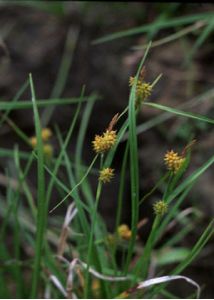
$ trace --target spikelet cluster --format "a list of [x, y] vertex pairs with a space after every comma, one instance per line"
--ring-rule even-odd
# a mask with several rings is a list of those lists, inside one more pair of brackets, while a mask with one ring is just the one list
[[[53, 155], [53, 148], [51, 144], [49, 143], [47, 143], [51, 137], [52, 135], [52, 131], [48, 128], [43, 128], [41, 132], [41, 137], [44, 143], [43, 149], [44, 153], [47, 158], [51, 158]], [[30, 138], [29, 141], [33, 149], [34, 148], [37, 146], [37, 140], [36, 136], [34, 136]]]
[[155, 204], [154, 202], [153, 208], [155, 215], [163, 216], [168, 210], [168, 204], [162, 200], [159, 201], [158, 200]]
[[123, 224], [121, 225], [117, 228], [117, 233], [119, 237], [126, 240], [130, 240], [130, 239], [132, 235], [132, 233], [128, 226], [129, 225]]
[[185, 159], [185, 158], [181, 156], [177, 153], [172, 150], [171, 151], [167, 151], [167, 153], [165, 155], [164, 159], [167, 169], [171, 171], [175, 174], [176, 174], [181, 167]]
[[93, 148], [96, 153], [103, 153], [107, 151], [112, 148], [113, 145], [115, 144], [117, 135], [116, 136], [116, 131], [107, 129], [103, 134], [104, 135], [96, 135], [94, 140], [92, 142]]
[[100, 173], [99, 180], [103, 182], [104, 183], [110, 182], [114, 175], [114, 169], [110, 168], [105, 168], [101, 170]]
[[[143, 80], [138, 79], [136, 85], [136, 105], [138, 105], [148, 98], [151, 95], [152, 91], [152, 85], [148, 83], [141, 81]], [[129, 80], [129, 86], [131, 86], [131, 88], [134, 84], [136, 79], [135, 78], [137, 77], [130, 77]]]
[[[52, 131], [48, 128], [43, 128], [41, 132], [41, 136], [43, 141], [46, 142], [49, 140], [52, 135]], [[34, 136], [29, 139], [30, 143], [33, 148], [36, 147], [37, 143], [37, 139], [36, 136]]]
[[42, 139], [44, 142], [48, 141], [52, 135], [52, 131], [48, 128], [43, 128], [41, 133]]
[[30, 138], [29, 141], [32, 147], [35, 148], [37, 144], [37, 138], [34, 136]]

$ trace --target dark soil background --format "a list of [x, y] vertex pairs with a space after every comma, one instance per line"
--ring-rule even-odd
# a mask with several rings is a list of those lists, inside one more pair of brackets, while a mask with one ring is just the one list
[[[93, 111], [85, 142], [84, 153], [85, 164], [89, 163], [93, 155], [91, 141], [96, 133], [101, 133], [107, 126], [113, 115], [123, 110], [128, 102], [128, 80], [135, 72], [144, 51], [133, 51], [131, 47], [147, 42], [146, 35], [141, 34], [93, 46], [92, 41], [107, 34], [153, 22], [170, 4], [162, 3], [149, 4], [141, 2], [128, 3], [70, 2], [48, 2], [30, 1], [13, 3], [5, 1], [0, 3], [0, 96], [3, 101], [11, 100], [32, 72], [38, 99], [48, 99], [52, 93], [67, 38], [73, 45], [73, 57], [66, 85], [60, 97], [70, 97], [79, 96], [82, 86], [86, 83], [86, 95], [96, 91], [103, 99], [97, 102]], [[174, 107], [187, 101], [205, 92], [213, 87], [213, 35], [210, 36], [197, 52], [189, 66], [184, 66], [183, 62], [197, 35], [191, 34], [186, 37], [152, 49], [146, 62], [146, 79], [151, 83], [160, 73], [164, 75], [155, 88], [151, 101]], [[180, 152], [193, 134], [197, 141], [193, 151], [192, 160], [188, 174], [204, 163], [213, 153], [213, 127], [181, 118], [171, 118], [171, 119], [139, 135], [140, 191], [142, 195], [149, 191], [164, 170], [163, 159], [165, 151], [172, 148]], [[183, 247], [194, 243], [214, 212], [213, 193], [214, 172], [211, 168], [199, 179], [183, 208], [193, 205], [203, 212], [204, 217], [197, 224], [191, 235], [183, 241]], [[200, 284], [205, 286], [202, 296], [206, 298], [214, 297], [213, 286], [214, 271], [213, 260], [213, 247], [210, 242], [203, 255], [183, 272], [190, 276]], [[113, 166], [116, 170], [116, 180], [104, 191], [100, 210], [106, 220], [110, 231], [114, 228], [116, 197], [122, 156], [118, 153]], [[72, 118], [75, 106], [63, 106], [56, 108], [49, 124], [52, 129], [56, 122], [65, 135]], [[170, 13], [173, 18], [189, 14], [213, 11], [213, 4], [175, 4]], [[34, 134], [33, 116], [31, 111], [18, 110], [10, 113], [12, 120], [29, 136]], [[5, 122], [0, 131], [0, 147], [12, 148], [16, 142], [21, 149], [27, 149]], [[212, 117], [214, 111], [213, 98], [199, 105], [190, 111]], [[140, 114], [138, 124], [144, 122], [158, 115], [160, 111], [145, 107]], [[122, 221], [130, 223], [129, 179], [127, 175], [127, 190]], [[152, 202], [162, 195], [157, 193], [142, 207], [141, 218], [148, 217], [152, 215]], [[174, 32], [170, 27], [155, 36], [154, 40], [164, 37]], [[151, 223], [147, 224], [140, 233], [142, 240], [146, 239]], [[184, 298], [186, 294], [186, 284], [183, 290], [178, 286], [174, 286]], [[9, 161], [1, 159], [0, 165], [1, 171]], [[21, 99], [30, 99], [29, 91], [23, 95]], [[57, 155], [57, 143], [55, 137], [52, 141]], [[75, 148], [75, 139], [70, 146], [71, 153]], [[35, 177], [32, 171], [32, 185], [35, 185]], [[123, 143], [119, 152], [124, 151]], [[53, 198], [53, 203], [58, 200]]]

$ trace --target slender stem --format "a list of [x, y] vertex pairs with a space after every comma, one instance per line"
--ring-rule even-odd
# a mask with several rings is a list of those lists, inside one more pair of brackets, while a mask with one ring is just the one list
[[98, 156], [98, 153], [94, 158], [91, 164], [85, 174], [72, 190], [55, 206], [53, 206], [55, 207], [51, 209], [50, 212], [51, 213], [57, 208], [58, 208], [70, 195], [71, 197], [74, 192], [82, 183], [88, 175], [90, 172]]
[[[85, 283], [84, 298], [87, 299], [89, 294], [89, 269], [91, 262], [92, 251], [93, 245], [94, 230], [95, 228], [97, 218], [96, 217], [100, 197], [102, 188], [102, 183], [99, 179], [96, 194], [96, 196], [94, 208], [92, 215], [92, 222], [89, 240], [87, 258], [87, 263], [86, 276]], [[102, 169], [103, 161], [103, 155], [101, 155], [100, 165], [100, 169]]]
[[46, 212], [45, 193], [45, 185], [44, 166], [44, 162], [43, 145], [41, 135], [41, 127], [36, 101], [34, 89], [33, 82], [31, 74], [30, 75], [30, 83], [32, 98], [35, 123], [36, 134], [38, 146], [37, 147], [38, 156], [37, 165], [37, 170], [38, 192], [38, 200], [37, 198], [38, 203], [37, 222], [36, 226], [37, 230], [36, 233], [35, 254], [34, 265], [33, 269], [32, 282], [31, 298], [36, 298], [38, 290], [40, 277], [41, 261], [44, 241], [46, 222], [46, 218], [47, 210]]
[[135, 275], [138, 276], [140, 275], [144, 280], [146, 276], [148, 271], [149, 263], [151, 256], [151, 252], [154, 240], [156, 235], [156, 231], [158, 226], [160, 222], [160, 217], [158, 216], [155, 217], [152, 228], [149, 236], [144, 249], [143, 254], [136, 267], [135, 271]]
[[151, 196], [162, 182], [166, 180], [166, 179], [169, 175], [169, 172], [167, 173], [162, 177], [161, 177], [157, 183], [151, 190], [151, 191], [144, 196], [142, 198], [139, 202], [139, 206], [149, 197]]

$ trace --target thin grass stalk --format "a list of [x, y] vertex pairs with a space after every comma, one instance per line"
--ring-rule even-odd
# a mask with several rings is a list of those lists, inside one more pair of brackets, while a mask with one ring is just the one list
[[[132, 208], [131, 215], [131, 228], [132, 234], [131, 239], [129, 245], [125, 267], [125, 275], [128, 271], [128, 267], [133, 253], [134, 247], [135, 242], [137, 234], [137, 226], [139, 215], [139, 177], [138, 154], [137, 140], [136, 129], [136, 111], [135, 107], [136, 99], [136, 80], [130, 92], [129, 104], [128, 117], [129, 134], [130, 156], [130, 165], [131, 187], [131, 210]], [[151, 43], [150, 43], [146, 50], [137, 72], [136, 79], [137, 81], [143, 65], [148, 53]]]
[[[87, 258], [87, 267], [86, 272], [85, 283], [84, 298], [87, 299], [89, 295], [90, 288], [89, 287], [89, 269], [91, 264], [91, 260], [93, 247], [93, 242], [94, 232], [96, 224], [97, 216], [96, 216], [100, 198], [101, 193], [102, 189], [102, 182], [99, 180], [98, 182], [96, 194], [95, 202], [91, 220], [92, 220], [90, 235], [89, 240]], [[100, 169], [102, 169], [103, 163], [103, 156], [101, 153], [100, 162]]]
[[38, 183], [37, 181], [38, 186], [37, 187], [38, 191], [37, 200], [38, 205], [37, 218], [36, 234], [35, 253], [32, 278], [32, 283], [31, 298], [36, 298], [38, 294], [39, 285], [41, 277], [40, 278], [41, 263], [43, 252], [43, 248], [45, 232], [46, 220], [46, 216], [47, 210], [46, 212], [45, 186], [44, 165], [44, 161], [43, 144], [41, 134], [41, 127], [38, 110], [37, 108], [36, 101], [34, 86], [32, 76], [30, 73], [29, 78], [31, 90], [34, 115], [35, 127], [37, 142], [37, 151], [38, 155], [37, 166], [37, 177]]

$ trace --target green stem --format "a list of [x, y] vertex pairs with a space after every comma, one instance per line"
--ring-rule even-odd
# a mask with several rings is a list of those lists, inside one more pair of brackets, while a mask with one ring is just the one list
[[160, 222], [160, 217], [158, 216], [157, 215], [153, 223], [153, 224], [149, 237], [147, 241], [144, 249], [143, 254], [136, 267], [135, 271], [135, 275], [138, 276], [143, 277], [141, 278], [145, 279], [148, 272], [148, 269], [151, 256], [151, 252], [154, 241], [156, 236], [156, 232]]
[[88, 169], [85, 174], [72, 190], [58, 203], [55, 207], [50, 210], [50, 214], [51, 213], [57, 208], [58, 208], [70, 195], [71, 197], [74, 192], [82, 183], [88, 175], [90, 172], [98, 156], [98, 153], [94, 158]]
[[36, 298], [38, 291], [40, 276], [41, 263], [43, 247], [45, 232], [46, 221], [46, 217], [47, 211], [46, 213], [45, 192], [45, 187], [44, 164], [44, 160], [43, 145], [41, 135], [41, 127], [35, 95], [32, 77], [30, 73], [29, 77], [31, 90], [33, 106], [36, 133], [37, 143], [37, 151], [38, 155], [37, 166], [37, 174], [38, 190], [37, 199], [38, 203], [37, 222], [36, 226], [37, 230], [36, 233], [35, 256], [33, 269], [32, 282], [31, 298]]
[[[89, 268], [91, 264], [91, 260], [93, 244], [93, 240], [95, 227], [97, 218], [96, 217], [100, 197], [102, 188], [102, 183], [99, 179], [96, 194], [95, 204], [94, 209], [92, 215], [92, 222], [89, 240], [87, 258], [87, 266], [85, 283], [84, 298], [87, 299], [89, 294]], [[103, 155], [101, 155], [100, 165], [100, 169], [102, 169], [103, 161]]]

